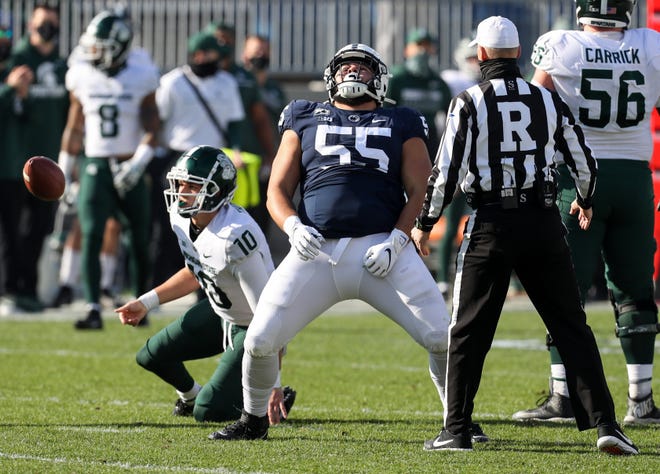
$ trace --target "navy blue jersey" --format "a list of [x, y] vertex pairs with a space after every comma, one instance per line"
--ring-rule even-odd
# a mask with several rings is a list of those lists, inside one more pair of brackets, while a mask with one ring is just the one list
[[280, 133], [291, 128], [301, 139], [302, 159], [300, 190], [302, 197], [298, 212], [302, 222], [316, 228], [326, 238], [358, 237], [381, 232], [391, 232], [405, 203], [405, 196], [401, 173], [401, 165], [403, 144], [410, 138], [417, 137], [427, 140], [428, 128], [419, 113], [407, 107], [383, 108], [367, 111], [356, 111], [339, 109], [328, 103], [294, 100], [283, 110], [279, 125]]

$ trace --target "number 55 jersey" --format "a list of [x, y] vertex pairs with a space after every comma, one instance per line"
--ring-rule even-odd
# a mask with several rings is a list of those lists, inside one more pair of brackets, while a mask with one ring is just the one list
[[303, 223], [317, 228], [325, 238], [359, 237], [392, 230], [405, 203], [405, 196], [401, 173], [403, 144], [411, 138], [418, 137], [426, 142], [428, 138], [428, 126], [422, 115], [408, 107], [378, 108], [371, 110], [344, 110], [329, 104], [295, 99], [282, 112], [279, 124], [280, 133], [290, 129], [299, 136], [303, 150], [300, 183], [304, 198], [300, 204], [298, 212]]
[[[653, 144], [649, 131], [651, 112], [660, 104], [660, 33], [646, 28], [632, 30], [591, 32], [557, 30], [546, 33], [537, 39], [532, 56], [532, 64], [551, 75], [556, 90], [572, 111], [587, 135], [589, 144], [597, 159], [611, 159], [650, 160]], [[581, 74], [574, 74], [577, 69]]]

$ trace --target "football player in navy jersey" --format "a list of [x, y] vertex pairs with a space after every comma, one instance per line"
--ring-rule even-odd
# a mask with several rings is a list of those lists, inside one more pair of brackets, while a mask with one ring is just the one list
[[[373, 49], [363, 44], [351, 44], [339, 49], [323, 73], [330, 101], [322, 103], [294, 99], [282, 112], [279, 124], [282, 140], [272, 168], [267, 197], [268, 209], [273, 219], [289, 236], [291, 250], [269, 279], [258, 302], [254, 318], [246, 334], [243, 364], [243, 413], [238, 421], [210, 435], [211, 439], [226, 440], [265, 439], [268, 434], [268, 399], [278, 374], [278, 351], [304, 327], [336, 303], [348, 299], [363, 300], [401, 326], [429, 353], [431, 377], [443, 403], [449, 317], [441, 294], [409, 239], [409, 232], [421, 207], [431, 169], [426, 144], [429, 129], [423, 117], [412, 109], [403, 107], [383, 108], [388, 80], [388, 68]], [[298, 209], [294, 206], [293, 197], [298, 187], [302, 195]]]

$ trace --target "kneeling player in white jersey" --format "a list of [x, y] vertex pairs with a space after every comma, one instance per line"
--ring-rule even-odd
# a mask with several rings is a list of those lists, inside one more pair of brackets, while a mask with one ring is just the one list
[[[194, 416], [197, 421], [226, 421], [239, 415], [242, 404], [241, 371], [244, 338], [259, 297], [273, 269], [271, 255], [263, 232], [245, 210], [230, 203], [236, 189], [236, 170], [230, 159], [219, 149], [208, 146], [197, 146], [183, 154], [167, 176], [170, 186], [165, 192], [172, 229], [176, 235], [186, 266], [162, 284], [116, 310], [123, 324], [137, 326], [150, 310], [202, 288], [208, 297], [195, 304], [181, 317], [150, 338], [136, 356], [138, 364], [153, 372], [176, 389], [179, 396], [172, 414], [180, 416]], [[184, 361], [208, 357], [223, 353], [215, 373], [203, 387], [194, 380], [184, 366]], [[281, 414], [286, 418], [295, 398], [295, 392], [286, 386], [282, 391], [278, 384], [271, 394], [269, 409], [271, 423], [279, 422]]]

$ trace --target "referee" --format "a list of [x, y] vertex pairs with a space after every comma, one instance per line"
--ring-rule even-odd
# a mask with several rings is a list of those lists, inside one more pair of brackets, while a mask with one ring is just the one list
[[557, 95], [523, 80], [517, 65], [520, 49], [517, 29], [511, 21], [502, 17], [491, 17], [479, 23], [476, 41], [483, 81], [455, 97], [450, 106], [447, 125], [429, 182], [426, 200], [413, 232], [413, 238], [423, 255], [428, 255], [428, 235], [459, 185], [473, 210], [465, 227], [463, 241], [458, 255], [452, 320], [449, 339], [445, 426], [437, 437], [424, 443], [427, 450], [472, 450], [468, 429], [485, 359], [492, 342], [506, 295], [511, 274], [514, 269], [553, 338], [566, 365], [566, 377], [579, 430], [598, 427], [597, 448], [611, 454], [637, 454], [638, 450], [616, 423], [613, 401], [606, 383], [598, 349], [581, 304], [564, 228], [556, 204], [555, 167], [560, 161], [566, 164], [575, 182], [577, 194], [570, 211], [577, 214], [582, 230], [589, 226], [596, 171], [596, 165], [582, 133], [565, 105]]

